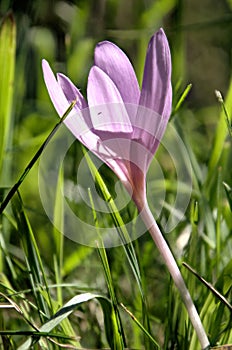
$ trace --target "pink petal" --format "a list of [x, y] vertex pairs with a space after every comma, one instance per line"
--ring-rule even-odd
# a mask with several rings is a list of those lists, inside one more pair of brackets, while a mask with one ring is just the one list
[[92, 122], [95, 130], [101, 131], [112, 132], [116, 132], [131, 133], [133, 130], [131, 125], [130, 120], [121, 96], [117, 88], [111, 79], [101, 69], [96, 66], [93, 66], [90, 71], [88, 79], [87, 93], [91, 116]]
[[[82, 112], [85, 108], [85, 112], [79, 113], [78, 117], [80, 120], [78, 120], [78, 125], [82, 121], [85, 129], [87, 127], [90, 129], [94, 128], [93, 127], [89, 113], [88, 109], [86, 108], [88, 107], [87, 103], [85, 99], [77, 88], [68, 77], [58, 72], [57, 76], [59, 85], [60, 85], [69, 103], [71, 104], [71, 102], [75, 100], [77, 101], [75, 107], [78, 111], [78, 113], [81, 109]], [[82, 129], [83, 128], [80, 128], [80, 133]]]
[[169, 47], [167, 39], [163, 29], [160, 29], [151, 39], [148, 47], [145, 64], [141, 95], [139, 104], [153, 110], [167, 120], [170, 116], [171, 110], [172, 93], [171, 84], [171, 59]]
[[[42, 65], [45, 83], [49, 94], [55, 108], [60, 116], [61, 117], [70, 105], [70, 104], [77, 96], [79, 97], [78, 101], [80, 105], [84, 106], [86, 103], [84, 99], [75, 86], [71, 82], [68, 78], [60, 74], [58, 75], [59, 83], [56, 79], [47, 61], [43, 59]], [[94, 148], [99, 139], [99, 137], [92, 132], [89, 127], [90, 126], [88, 122], [89, 114], [87, 108], [81, 112], [77, 106], [75, 110], [74, 108], [67, 117], [64, 122], [65, 124], [75, 137], [85, 144], [89, 148]]]
[[137, 79], [133, 68], [131, 63], [128, 58], [122, 50], [114, 44], [107, 41], [103, 41], [96, 46], [95, 51], [94, 58], [95, 64], [109, 76], [116, 86], [120, 93], [122, 98], [125, 103], [131, 103], [138, 104], [140, 95], [140, 91]]
[[108, 142], [108, 144], [101, 140], [99, 136], [93, 131], [93, 127], [90, 121], [90, 110], [84, 107], [87, 105], [83, 97], [78, 90], [69, 79], [62, 74], [58, 74], [58, 82], [56, 79], [47, 61], [43, 59], [42, 65], [45, 83], [49, 94], [55, 108], [60, 116], [62, 116], [69, 106], [72, 101], [78, 97], [77, 103], [78, 107], [70, 113], [64, 122], [65, 124], [75, 137], [104, 162], [114, 171], [123, 182], [127, 182], [128, 176], [128, 171], [121, 159], [121, 157], [116, 150], [120, 148], [117, 140], [114, 142]]
[[55, 108], [60, 117], [65, 113], [70, 104], [67, 100], [60, 85], [58, 83], [47, 61], [43, 59], [42, 62], [42, 66], [44, 78], [45, 83], [49, 94]]
[[62, 89], [64, 94], [65, 94], [66, 98], [71, 105], [71, 103], [72, 101], [77, 100], [76, 105], [75, 105], [79, 110], [87, 107], [87, 103], [86, 101], [80, 92], [77, 88], [72, 82], [69, 78], [64, 75], [60, 73], [58, 73], [57, 76], [58, 82]]
[[159, 114], [152, 110], [144, 107], [140, 105], [137, 110], [137, 114], [135, 116], [133, 124], [134, 128], [133, 134], [133, 138], [146, 148], [149, 152], [148, 165], [150, 161], [150, 156], [154, 157], [153, 156], [156, 151], [165, 131], [167, 124], [168, 119], [161, 118]]

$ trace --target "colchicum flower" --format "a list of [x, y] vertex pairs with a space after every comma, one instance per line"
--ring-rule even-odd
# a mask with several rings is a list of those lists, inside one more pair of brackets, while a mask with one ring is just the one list
[[158, 147], [168, 122], [171, 112], [172, 97], [171, 76], [171, 57], [168, 42], [164, 32], [161, 28], [151, 39], [148, 46], [141, 91], [132, 65], [124, 52], [113, 43], [106, 41], [101, 42], [96, 46], [94, 54], [94, 64], [89, 73], [87, 89], [87, 102], [75, 85], [65, 75], [58, 73], [56, 79], [47, 61], [43, 60], [42, 65], [44, 77], [48, 92], [58, 114], [62, 116], [72, 101], [76, 100], [75, 111], [64, 122], [74, 136], [111, 168], [119, 178], [131, 195], [147, 228], [161, 253], [186, 306], [190, 318], [198, 336], [202, 349], [207, 349], [209, 343], [199, 317], [175, 260], [148, 206], [146, 196], [146, 174], [151, 161]]

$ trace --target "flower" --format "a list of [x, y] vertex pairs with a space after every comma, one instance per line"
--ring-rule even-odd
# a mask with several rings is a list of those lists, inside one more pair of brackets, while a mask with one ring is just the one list
[[171, 76], [171, 60], [168, 42], [164, 32], [161, 28], [152, 37], [148, 45], [141, 91], [132, 65], [123, 51], [113, 43], [106, 41], [101, 42], [96, 46], [94, 54], [94, 64], [89, 73], [87, 89], [87, 97], [88, 103], [77, 88], [65, 75], [58, 73], [56, 79], [47, 61], [43, 60], [42, 65], [45, 83], [51, 99], [59, 115], [62, 116], [69, 105], [73, 100], [77, 100], [75, 108], [78, 116], [73, 112], [64, 122], [73, 134], [78, 139], [113, 170], [131, 194], [138, 207], [142, 207], [146, 194], [146, 188], [145, 184], [147, 170], [164, 132], [170, 115], [172, 99]]
[[72, 101], [77, 100], [75, 107], [77, 113], [72, 113], [64, 122], [77, 139], [93, 152], [115, 172], [126, 188], [130, 192], [144, 222], [162, 256], [187, 309], [189, 316], [198, 336], [202, 349], [209, 349], [209, 341], [185, 283], [175, 260], [149, 208], [146, 197], [146, 174], [150, 163], [158, 147], [170, 117], [172, 99], [171, 76], [171, 60], [168, 42], [164, 32], [161, 28], [150, 40], [147, 51], [141, 91], [133, 68], [127, 56], [113, 43], [106, 41], [99, 43], [96, 47], [94, 55], [94, 64], [89, 73], [87, 89], [88, 104], [80, 92], [67, 77], [62, 74], [58, 73], [56, 79], [48, 63], [44, 59], [42, 64], [45, 82], [52, 101], [58, 113], [62, 116]]

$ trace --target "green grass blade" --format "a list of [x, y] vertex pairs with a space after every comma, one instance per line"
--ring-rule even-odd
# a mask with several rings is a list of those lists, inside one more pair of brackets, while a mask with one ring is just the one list
[[133, 272], [137, 282], [142, 298], [144, 298], [144, 294], [142, 286], [141, 276], [139, 266], [134, 248], [129, 235], [126, 229], [122, 218], [108, 189], [101, 176], [90, 157], [83, 147], [83, 151], [90, 170], [93, 177], [98, 184], [102, 192], [103, 196], [111, 211], [112, 218], [114, 223], [116, 227], [120, 238], [123, 244], [123, 248], [125, 252]]
[[63, 268], [62, 273], [62, 275], [68, 275], [77, 267], [81, 265], [85, 259], [86, 259], [93, 253], [93, 249], [92, 247], [82, 246], [80, 245], [72, 252], [67, 256], [65, 256]]
[[21, 239], [26, 261], [30, 272], [29, 276], [31, 277], [32, 288], [37, 302], [38, 307], [46, 314], [50, 314], [46, 304], [41, 292], [36, 292], [36, 287], [41, 287], [46, 289], [49, 302], [49, 307], [52, 311], [52, 304], [51, 300], [45, 272], [39, 250], [31, 227], [29, 221], [23, 208], [23, 204], [20, 196], [14, 197], [12, 208], [17, 222], [18, 229]]
[[18, 279], [17, 278], [17, 272], [16, 272], [10, 255], [7, 249], [5, 236], [4, 236], [1, 223], [1, 217], [0, 220], [0, 249], [3, 254], [4, 259], [5, 259], [11, 275], [14, 280]]
[[[150, 330], [150, 324], [147, 303], [145, 294], [143, 288], [143, 283], [138, 259], [132, 242], [125, 226], [122, 218], [112, 197], [103, 179], [85, 149], [83, 147], [83, 151], [90, 170], [92, 174], [93, 178], [99, 186], [105, 200], [109, 207], [113, 221], [118, 233], [121, 240], [124, 251], [133, 273], [140, 293], [142, 304], [142, 310], [144, 325], [146, 325], [147, 329]], [[151, 343], [145, 337], [146, 346], [148, 350], [151, 349]], [[96, 217], [94, 213], [94, 220], [96, 220]]]
[[223, 182], [224, 187], [228, 201], [231, 211], [232, 213], [232, 189], [227, 183]]
[[69, 114], [75, 105], [77, 101], [73, 101], [68, 108], [57, 124], [54, 127], [36, 153], [28, 164], [18, 180], [10, 190], [5, 198], [0, 205], [0, 216], [4, 210], [9, 202], [13, 196], [17, 191], [19, 187], [22, 183], [34, 165], [41, 155], [45, 148], [59, 128], [64, 120]]
[[[55, 269], [56, 283], [58, 286], [61, 285], [62, 283], [63, 259], [63, 251], [64, 241], [63, 230], [62, 228], [64, 224], [63, 196], [61, 196], [57, 193], [55, 202], [54, 215], [54, 222], [53, 233], [55, 245], [54, 265]], [[59, 172], [57, 186], [57, 192], [59, 192], [61, 188], [62, 190], [64, 185], [63, 169], [61, 168]], [[62, 305], [62, 289], [63, 288], [59, 287], [57, 289], [57, 298], [60, 305]], [[61, 228], [60, 232], [55, 228], [57, 227]]]
[[[75, 310], [76, 310], [77, 306], [82, 303], [96, 298], [105, 299], [107, 299], [103, 296], [98, 294], [87, 293], [83, 293], [83, 294], [78, 295], [69, 300], [52, 318], [41, 327], [40, 326], [39, 331], [47, 334], [50, 332], [64, 320]], [[18, 350], [25, 350], [29, 349], [34, 339], [30, 338], [26, 341], [26, 342], [19, 347]], [[78, 347], [81, 349], [81, 345], [79, 343]]]
[[177, 103], [172, 112], [172, 115], [175, 115], [179, 110], [183, 104], [189, 93], [192, 87], [192, 84], [188, 84], [187, 86], [181, 95]]
[[[224, 108], [223, 108], [220, 114], [216, 131], [212, 150], [209, 161], [208, 173], [206, 182], [209, 186], [210, 185], [212, 180], [214, 177], [215, 168], [216, 168], [220, 159], [224, 146], [225, 140], [228, 134], [228, 129], [227, 124], [225, 120], [225, 112]], [[227, 112], [230, 116], [232, 113], [232, 78], [230, 84], [224, 106]]]
[[159, 350], [160, 348], [159, 344], [156, 341], [152, 336], [144, 327], [134, 315], [121, 303], [120, 305], [122, 306], [122, 307], [132, 319], [144, 333], [149, 339], [152, 343], [155, 348]]
[[[112, 309], [106, 312], [111, 314], [110, 321], [112, 322], [107, 322], [108, 319], [105, 320], [105, 324], [107, 339], [111, 349], [118, 350], [123, 350], [124, 348], [125, 339], [123, 329], [119, 312], [117, 299], [115, 294], [113, 282], [109, 265], [106, 249], [104, 248], [104, 244], [101, 238], [100, 234], [98, 234], [98, 238], [101, 244], [101, 248], [97, 246], [99, 256], [103, 267], [105, 278], [109, 293], [111, 301], [112, 301]], [[99, 226], [97, 215], [95, 208], [93, 198], [89, 189], [89, 196], [93, 214], [95, 224], [97, 233]]]
[[[105, 277], [109, 292], [111, 301], [112, 301], [112, 305], [106, 313], [105, 318], [109, 313], [110, 317], [105, 319], [106, 333], [108, 342], [112, 350], [124, 350], [124, 345], [125, 339], [120, 317], [116, 295], [115, 295], [113, 283], [106, 253], [105, 248], [98, 248], [99, 257], [100, 257], [104, 271]], [[111, 322], [107, 322], [108, 318]]]
[[1, 25], [0, 32], [0, 74], [1, 78], [0, 81], [0, 180], [4, 182], [8, 181], [9, 171], [9, 167], [4, 161], [4, 172], [2, 172], [3, 168], [3, 158], [5, 157], [7, 150], [11, 143], [12, 135], [11, 136], [12, 113], [12, 109], [14, 80], [15, 62], [16, 40], [16, 27], [14, 19], [12, 14], [8, 14], [3, 20]]
[[232, 137], [232, 123], [231, 118], [228, 113], [222, 96], [220, 91], [216, 90], [215, 92], [216, 96], [218, 99], [218, 100], [222, 107], [223, 112], [224, 112], [226, 124], [227, 124], [228, 131], [230, 136]]
[[221, 168], [218, 169], [217, 186], [217, 194], [216, 199], [217, 203], [217, 209], [216, 228], [216, 268], [217, 276], [220, 272], [219, 269], [220, 265], [221, 255], [221, 230], [222, 210], [221, 200], [222, 198], [222, 173]]
[[[16, 26], [12, 13], [5, 16], [0, 24], [0, 183], [3, 188], [2, 193], [5, 193], [5, 189], [9, 184], [11, 177], [11, 158], [8, 152], [11, 147], [12, 142], [13, 108], [14, 79], [15, 63], [16, 39]], [[7, 225], [5, 218], [1, 218], [1, 224], [5, 232]], [[0, 253], [0, 269], [2, 272], [3, 266], [3, 261]]]
[[200, 186], [203, 182], [203, 173], [201, 168], [196, 157], [196, 156], [193, 151], [192, 146], [189, 141], [189, 140], [186, 135], [177, 117], [175, 120], [175, 126], [187, 150], [192, 169], [193, 170], [192, 175], [193, 187], [198, 191], [200, 191]]
[[111, 302], [110, 303], [107, 299], [101, 298], [99, 300], [103, 311], [104, 317], [104, 322], [106, 334], [106, 337], [111, 349], [114, 350], [124, 349], [123, 339], [124, 335], [117, 332], [121, 332], [118, 326], [118, 317], [114, 307]]
[[184, 261], [182, 264], [202, 282], [217, 298], [228, 307], [231, 312], [232, 310], [232, 306], [228, 301], [213, 285], [207, 281], [201, 276], [191, 267], [186, 263]]

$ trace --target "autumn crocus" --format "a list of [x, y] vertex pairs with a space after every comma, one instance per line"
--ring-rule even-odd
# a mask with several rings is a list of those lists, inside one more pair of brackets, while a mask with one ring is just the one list
[[73, 83], [65, 75], [58, 73], [56, 78], [47, 61], [43, 60], [42, 65], [45, 82], [51, 99], [59, 115], [62, 116], [72, 101], [77, 100], [75, 110], [64, 122], [73, 134], [88, 148], [94, 153], [114, 171], [131, 195], [145, 224], [157, 246], [164, 260], [188, 310], [189, 316], [198, 336], [202, 349], [208, 348], [209, 342], [199, 317], [175, 260], [148, 206], [146, 196], [146, 175], [148, 168], [160, 142], [170, 117], [172, 100], [171, 73], [171, 60], [169, 46], [164, 32], [161, 28], [150, 40], [147, 51], [142, 86], [140, 90], [134, 70], [127, 56], [113, 43], [106, 41], [100, 43], [96, 46], [94, 54], [94, 64], [89, 73], [87, 89], [87, 102]]

